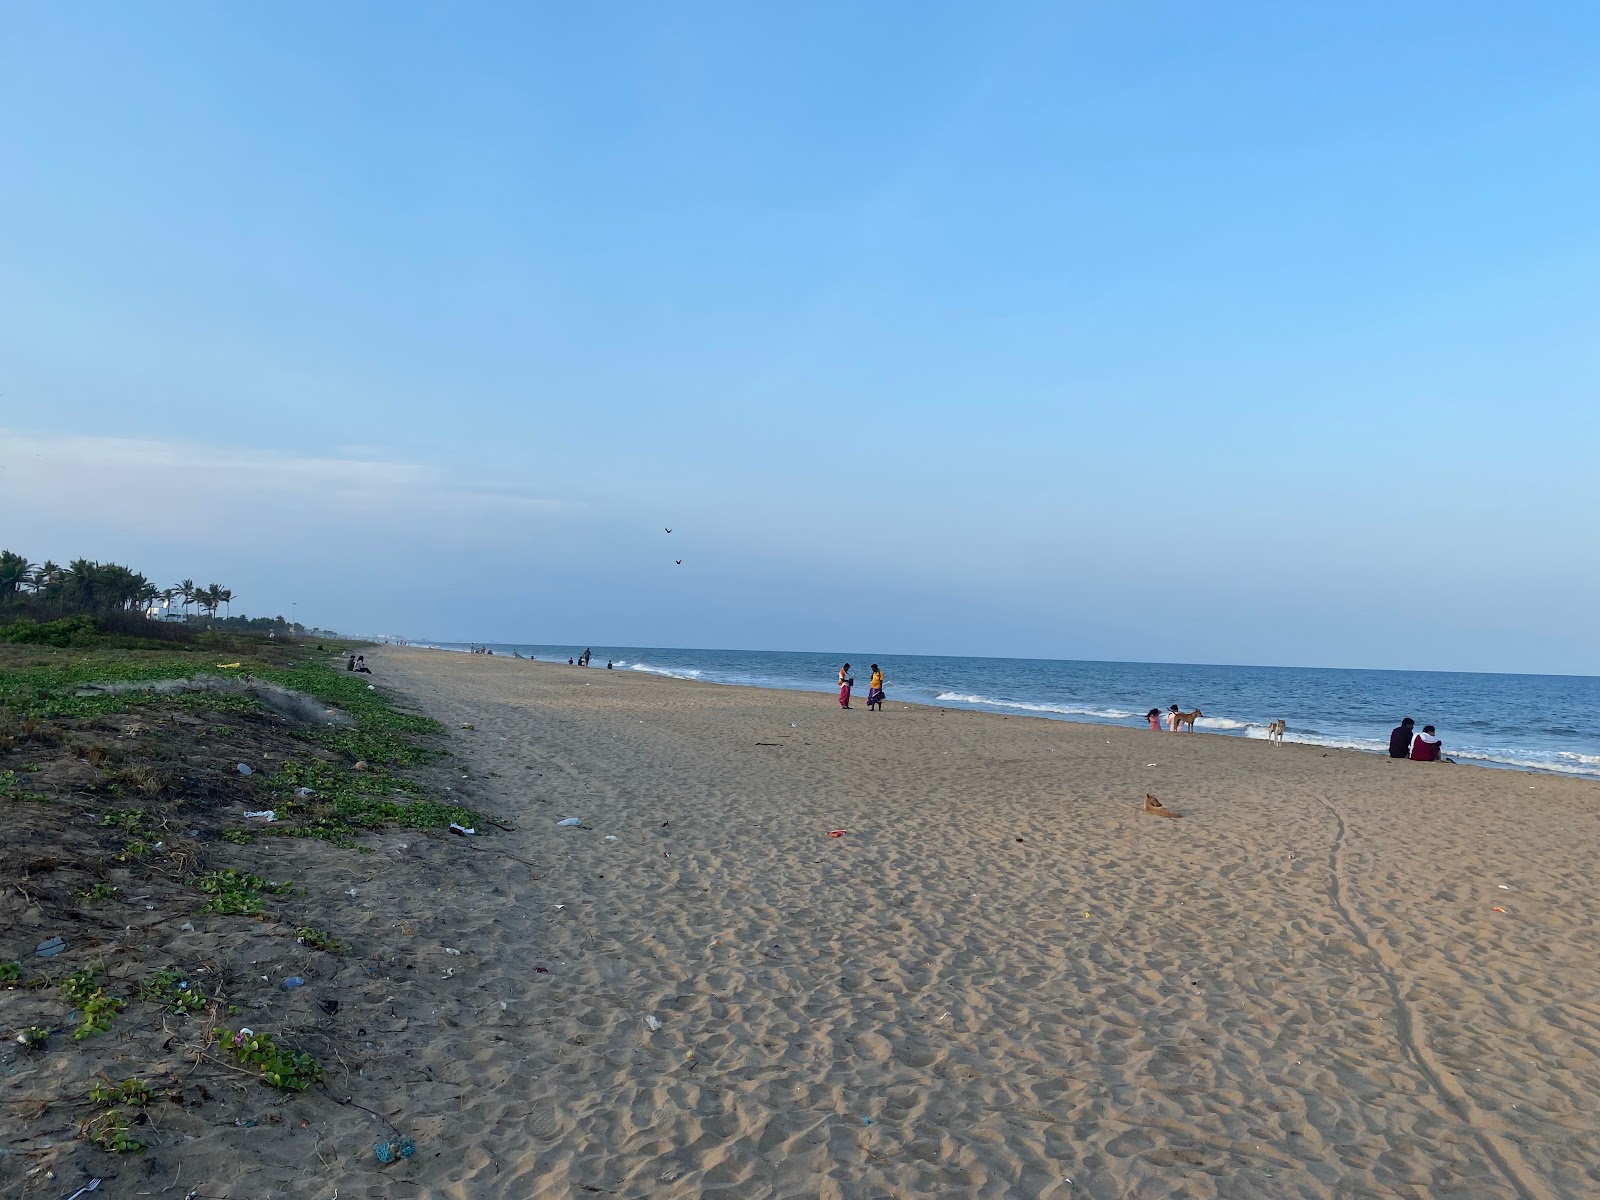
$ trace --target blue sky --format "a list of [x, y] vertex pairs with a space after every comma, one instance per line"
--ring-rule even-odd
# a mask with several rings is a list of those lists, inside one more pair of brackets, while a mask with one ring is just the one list
[[1097, 5], [231, 6], [6, 5], [0, 22], [0, 541], [32, 558], [87, 555], [232, 585], [244, 609], [417, 637], [1033, 656], [1600, 673], [1592, 604], [1600, 578], [1600, 10], [1591, 5]]

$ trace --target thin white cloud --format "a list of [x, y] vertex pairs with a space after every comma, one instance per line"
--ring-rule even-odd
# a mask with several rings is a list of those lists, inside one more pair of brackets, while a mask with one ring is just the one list
[[29, 433], [0, 428], [0, 508], [22, 517], [48, 513], [53, 519], [90, 520], [151, 533], [192, 533], [246, 522], [263, 525], [285, 521], [358, 531], [472, 534], [518, 527], [532, 519], [573, 513], [579, 505], [530, 494], [526, 488], [489, 480], [457, 478], [439, 467], [387, 457], [363, 447], [363, 454], [304, 455], [167, 440]]

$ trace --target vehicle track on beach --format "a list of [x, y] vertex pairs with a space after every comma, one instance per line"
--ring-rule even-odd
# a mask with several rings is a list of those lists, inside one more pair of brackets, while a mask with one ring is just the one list
[[1418, 1014], [1405, 998], [1401, 984], [1401, 963], [1345, 899], [1349, 889], [1343, 866], [1343, 853], [1348, 831], [1342, 815], [1328, 800], [1318, 798], [1335, 822], [1335, 833], [1329, 849], [1329, 899], [1338, 917], [1369, 955], [1393, 1002], [1396, 1036], [1403, 1054], [1449, 1114], [1465, 1123], [1477, 1143], [1514, 1192], [1523, 1200], [1557, 1200], [1556, 1196], [1533, 1171], [1514, 1142], [1485, 1128], [1491, 1119], [1478, 1108], [1467, 1093], [1451, 1079], [1449, 1069], [1442, 1066], [1430, 1048]]

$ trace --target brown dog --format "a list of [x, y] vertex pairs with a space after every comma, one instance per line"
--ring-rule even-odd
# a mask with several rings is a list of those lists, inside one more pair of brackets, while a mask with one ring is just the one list
[[1181, 818], [1182, 814], [1165, 807], [1157, 798], [1150, 794], [1146, 794], [1143, 809], [1144, 813], [1171, 818]]
[[1199, 708], [1190, 712], [1180, 712], [1176, 714], [1176, 732], [1182, 732], [1187, 727], [1188, 732], [1194, 733], [1194, 724], [1196, 719], [1205, 716]]

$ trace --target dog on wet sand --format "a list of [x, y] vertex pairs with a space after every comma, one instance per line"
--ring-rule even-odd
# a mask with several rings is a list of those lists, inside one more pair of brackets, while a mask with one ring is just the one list
[[1281, 747], [1286, 727], [1286, 720], [1279, 719], [1271, 722], [1267, 728], [1267, 739], [1272, 745]]
[[1182, 814], [1166, 807], [1155, 797], [1151, 794], [1146, 794], [1143, 807], [1143, 811], [1147, 814], [1176, 819], [1181, 818]]

